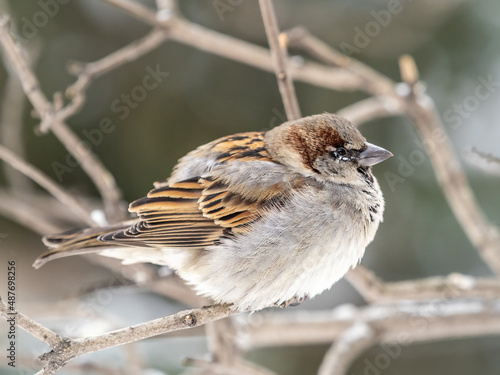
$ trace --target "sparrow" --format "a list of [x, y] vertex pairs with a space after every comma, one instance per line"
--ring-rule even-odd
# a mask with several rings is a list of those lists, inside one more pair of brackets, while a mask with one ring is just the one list
[[371, 170], [372, 166], [392, 156], [389, 151], [369, 143], [349, 121], [334, 114], [325, 113], [283, 123], [267, 132], [249, 132], [230, 135], [201, 146], [181, 158], [168, 180], [156, 183], [148, 195], [131, 203], [128, 210], [138, 218], [107, 227], [80, 229], [45, 237], [43, 241], [49, 249], [36, 260], [34, 267], [39, 267], [50, 260], [71, 255], [90, 253], [121, 259], [123, 264], [146, 262], [170, 267], [200, 294], [220, 303], [231, 304], [234, 310], [255, 311], [271, 306], [284, 306], [313, 297], [328, 289], [360, 261], [367, 246], [373, 239], [383, 216], [384, 200], [379, 186]]

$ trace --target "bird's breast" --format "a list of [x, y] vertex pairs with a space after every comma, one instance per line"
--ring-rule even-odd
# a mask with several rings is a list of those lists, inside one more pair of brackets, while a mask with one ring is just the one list
[[270, 305], [283, 303], [295, 297], [314, 296], [329, 288], [360, 260], [367, 244], [372, 240], [378, 221], [370, 221], [368, 207], [360, 208], [359, 201], [351, 202], [345, 196], [341, 199], [330, 191], [305, 189], [292, 195], [284, 205], [270, 209], [245, 232], [224, 238], [217, 244], [200, 253], [197, 257], [190, 260], [191, 267], [180, 267], [185, 271], [180, 275], [193, 284], [200, 293], [207, 295], [218, 301], [234, 303], [237, 308], [257, 310]]

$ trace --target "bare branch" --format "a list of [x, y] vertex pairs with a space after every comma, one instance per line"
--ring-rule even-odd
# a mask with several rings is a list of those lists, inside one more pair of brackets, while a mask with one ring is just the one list
[[24, 53], [18, 45], [14, 41], [9, 31], [9, 18], [5, 15], [0, 15], [0, 42], [13, 69], [21, 81], [22, 86], [26, 95], [37, 111], [42, 119], [46, 117], [52, 117], [54, 108], [51, 103], [47, 101], [39, 86], [39, 82], [23, 55]]
[[360, 126], [366, 122], [375, 120], [379, 118], [404, 114], [404, 109], [400, 102], [390, 97], [375, 96], [377, 97], [371, 97], [353, 104], [338, 111], [337, 114], [347, 119], [356, 126]]
[[65, 146], [67, 150], [71, 153], [80, 164], [82, 168], [93, 181], [100, 192], [102, 198], [107, 219], [112, 222], [120, 220], [124, 218], [125, 206], [122, 199], [122, 194], [120, 190], [117, 186], [113, 175], [108, 171], [97, 157], [90, 149], [86, 147], [70, 128], [60, 121], [52, 124], [51, 130]]
[[[101, 0], [119, 8], [134, 16], [138, 15], [131, 9], [135, 6], [141, 6], [140, 13], [147, 12], [145, 17], [138, 17], [144, 21], [160, 28], [170, 39], [193, 47], [201, 50], [252, 66], [270, 72], [275, 72], [269, 50], [227, 35], [219, 33], [186, 20], [179, 17], [174, 17], [167, 22], [158, 19], [154, 12], [145, 7], [135, 4], [128, 6], [132, 2], [128, 0]], [[334, 69], [313, 63], [306, 63], [300, 67], [290, 66], [292, 79], [303, 81], [317, 86], [340, 90], [357, 90], [361, 82], [355, 75], [340, 68]]]
[[52, 347], [58, 344], [62, 340], [57, 334], [21, 313], [11, 311], [4, 301], [0, 300], [0, 316], [5, 319], [14, 318], [16, 325], [34, 337]]
[[181, 311], [173, 315], [154, 320], [144, 323], [107, 333], [99, 336], [81, 339], [59, 341], [52, 351], [41, 356], [40, 359], [49, 362], [44, 368], [43, 374], [52, 374], [69, 361], [82, 355], [126, 344], [162, 334], [200, 326], [239, 313], [233, 310], [229, 305], [213, 305], [197, 309]]
[[176, 11], [177, 5], [177, 1], [175, 0], [156, 0], [156, 4], [158, 9], [158, 13], [160, 13], [160, 14], [165, 11], [174, 12]]
[[[26, 106], [26, 98], [18, 77], [12, 74], [8, 74], [7, 79], [0, 117], [0, 133], [1, 143], [8, 146], [13, 152], [18, 154], [21, 158], [25, 157], [25, 150], [24, 143], [22, 138], [23, 134], [22, 118], [24, 110]], [[8, 165], [4, 164], [4, 173], [10, 189], [14, 194], [17, 191], [33, 191], [33, 184], [31, 180]]]
[[[78, 76], [77, 81], [66, 89], [66, 94], [72, 99], [73, 105], [81, 107], [85, 100], [85, 92], [92, 80], [125, 64], [135, 60], [152, 50], [156, 48], [167, 39], [168, 35], [163, 30], [155, 29], [141, 39], [137, 40], [97, 61], [90, 63], [86, 63], [72, 62], [69, 66], [69, 72]], [[67, 105], [66, 110], [68, 111], [70, 107]]]
[[54, 222], [52, 217], [45, 212], [43, 212], [34, 207], [21, 197], [15, 197], [9, 192], [0, 190], [0, 213], [5, 217], [7, 217], [16, 222], [42, 235], [49, 233], [61, 232], [61, 228]]
[[395, 282], [384, 282], [377, 277], [373, 272], [362, 266], [360, 264], [346, 275], [346, 279], [350, 282], [363, 297], [367, 302], [394, 302], [400, 300], [411, 300], [415, 301], [434, 300], [446, 300], [456, 298], [470, 298], [493, 299], [500, 295], [500, 280], [497, 278], [475, 278], [471, 276], [454, 273], [444, 277], [433, 277], [421, 279]]
[[392, 343], [404, 346], [412, 343], [460, 337], [496, 335], [500, 333], [500, 305], [496, 298], [491, 300], [464, 300], [456, 299], [448, 301], [431, 300], [419, 302], [398, 302], [390, 304], [374, 304], [359, 308], [349, 305], [341, 306], [332, 311], [299, 311], [291, 313], [260, 313], [258, 317], [252, 318], [252, 323], [247, 326], [246, 339], [239, 344], [246, 350], [258, 347], [301, 345], [329, 343], [335, 340], [354, 324], [367, 324], [377, 335], [377, 343]]
[[377, 72], [368, 66], [354, 59], [352, 59], [337, 51], [308, 32], [305, 28], [297, 27], [287, 32], [289, 46], [301, 49], [306, 51], [323, 62], [334, 67], [341, 67], [354, 74], [357, 87], [355, 89], [367, 92], [376, 95], [392, 95], [394, 92], [394, 83], [393, 81]]
[[489, 174], [493, 175], [500, 176], [500, 158], [497, 157], [491, 154], [485, 153], [478, 150], [476, 148], [472, 148], [468, 154], [467, 160], [470, 164], [479, 169]]
[[109, 3], [131, 15], [138, 19], [142, 20], [150, 24], [162, 27], [165, 25], [158, 19], [153, 11], [146, 7], [141, 4], [137, 3], [133, 1], [125, 0], [103, 0], [103, 2]]
[[14, 168], [30, 178], [46, 190], [62, 203], [78, 217], [83, 221], [89, 225], [94, 226], [96, 225], [87, 209], [74, 197], [68, 193], [54, 181], [47, 176], [42, 172], [19, 158], [11, 151], [3, 146], [0, 145], [0, 159], [6, 162]]
[[436, 112], [433, 102], [427, 95], [409, 95], [406, 104], [406, 113], [413, 122], [428, 153], [438, 180], [453, 211], [462, 228], [485, 262], [495, 273], [500, 274], [500, 231], [489, 222], [478, 203], [467, 180], [466, 176], [454, 152], [442, 122]]
[[[55, 107], [46, 99], [40, 88], [38, 80], [24, 57], [21, 49], [14, 41], [9, 31], [8, 19], [5, 15], [0, 20], [0, 42], [14, 70], [20, 79], [24, 90], [43, 122], [48, 122], [52, 123], [51, 129], [66, 148], [76, 159], [95, 184], [100, 192], [104, 202], [105, 211], [109, 219], [122, 218], [124, 209], [120, 192], [113, 177], [94, 154], [89, 150], [67, 126], [64, 122], [65, 118], [60, 118], [61, 114], [57, 112]], [[68, 112], [63, 112], [66, 117]]]
[[415, 86], [419, 81], [419, 72], [415, 62], [412, 56], [408, 55], [404, 55], [400, 58], [399, 62], [402, 81], [411, 86]]
[[325, 355], [318, 371], [318, 375], [342, 375], [346, 374], [349, 367], [359, 354], [376, 343], [376, 336], [371, 327], [364, 323], [354, 323], [351, 327], [342, 332], [336, 340], [331, 346]]
[[279, 29], [273, 5], [271, 0], [259, 0], [260, 8], [271, 53], [274, 68], [283, 102], [288, 120], [295, 120], [301, 117], [299, 106], [295, 92], [292, 77], [289, 71], [288, 65], [288, 58], [286, 48], [286, 44], [279, 40]]

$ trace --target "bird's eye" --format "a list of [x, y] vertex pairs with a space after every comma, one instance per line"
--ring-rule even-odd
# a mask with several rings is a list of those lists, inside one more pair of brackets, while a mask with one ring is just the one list
[[343, 147], [338, 147], [336, 150], [331, 152], [330, 155], [332, 158], [336, 159], [340, 159], [344, 158], [347, 154], [347, 150]]
[[337, 151], [337, 155], [341, 156], [345, 156], [347, 153], [346, 149], [343, 147], [339, 147], [338, 149], [337, 147], [336, 153]]

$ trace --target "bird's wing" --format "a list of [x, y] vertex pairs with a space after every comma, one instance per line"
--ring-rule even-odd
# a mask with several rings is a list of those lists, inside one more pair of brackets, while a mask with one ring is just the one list
[[187, 180], [158, 188], [149, 192], [147, 196], [131, 203], [129, 211], [139, 214], [139, 222], [123, 230], [114, 231], [98, 238], [101, 242], [129, 245], [156, 247], [202, 247], [210, 245], [223, 234], [223, 228], [217, 226], [212, 219], [204, 217], [202, 212], [199, 208], [198, 201], [202, 197], [203, 187], [199, 182], [199, 177]]
[[285, 199], [288, 186], [286, 168], [272, 161], [264, 146], [263, 133], [244, 133], [223, 138], [203, 146], [189, 155], [192, 171], [196, 171], [195, 158], [205, 165], [211, 165], [205, 170], [199, 165], [200, 175], [174, 182], [179, 176], [159, 184], [147, 196], [132, 203], [129, 210], [139, 215], [139, 222], [123, 230], [119, 230], [99, 237], [100, 241], [117, 244], [157, 247], [192, 248], [200, 248], [212, 245], [223, 236], [232, 233], [245, 232], [251, 223], [259, 219], [265, 212], [268, 206], [280, 204]]
[[218, 164], [234, 160], [247, 161], [271, 161], [269, 155], [265, 149], [264, 144], [264, 132], [246, 132], [232, 135], [217, 139], [209, 143], [205, 144], [190, 152], [180, 159], [169, 178], [164, 181], [155, 183], [156, 188], [167, 186], [175, 182], [178, 182], [197, 177], [203, 176], [210, 172], [212, 168]]
[[264, 133], [243, 133], [222, 138], [200, 147], [182, 158], [168, 181], [155, 184], [156, 188], [145, 197], [135, 201], [130, 206], [129, 211], [138, 214], [138, 218], [106, 228], [88, 228], [45, 237], [44, 242], [49, 248], [34, 264], [39, 267], [50, 260], [67, 256], [96, 252], [122, 246], [145, 247], [202, 248], [217, 242], [221, 237], [246, 231], [252, 222], [260, 219], [271, 205], [275, 207], [285, 203], [292, 186], [296, 188], [298, 179], [292, 185], [289, 181], [289, 174], [285, 167], [272, 161], [264, 145]]

